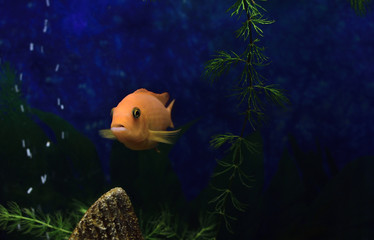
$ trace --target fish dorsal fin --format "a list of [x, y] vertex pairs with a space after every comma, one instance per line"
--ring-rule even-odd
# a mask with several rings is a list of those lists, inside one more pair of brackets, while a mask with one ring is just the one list
[[162, 105], [166, 105], [166, 104], [169, 99], [169, 94], [170, 93], [166, 92], [159, 94], [146, 90], [148, 89], [142, 88], [137, 90], [133, 93], [142, 93], [149, 94], [155, 97], [162, 103], [164, 104]]
[[181, 129], [177, 129], [179, 130], [169, 131], [159, 131], [149, 130], [149, 140], [157, 142], [160, 142], [168, 144], [173, 144], [178, 136], [178, 132], [179, 133]]

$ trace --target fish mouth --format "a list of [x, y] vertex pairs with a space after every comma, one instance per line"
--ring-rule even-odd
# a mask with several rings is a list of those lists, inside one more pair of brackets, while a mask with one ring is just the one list
[[112, 127], [111, 128], [112, 131], [115, 132], [121, 132], [127, 130], [123, 125], [117, 124]]

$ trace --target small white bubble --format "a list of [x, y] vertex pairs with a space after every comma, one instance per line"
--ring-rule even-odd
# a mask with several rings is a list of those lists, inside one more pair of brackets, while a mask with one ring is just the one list
[[24, 106], [21, 104], [20, 106], [21, 112], [24, 112]]
[[61, 111], [62, 110], [64, 109], [64, 105], [62, 103], [60, 107], [61, 107]]
[[57, 105], [60, 105], [61, 101], [60, 102], [60, 98], [57, 98]]
[[32, 192], [33, 188], [31, 187], [27, 190], [27, 194], [30, 194]]
[[50, 238], [48, 232], [46, 232], [46, 239], [49, 240]]
[[22, 139], [22, 147], [25, 148], [25, 141], [26, 140]]
[[33, 51], [34, 49], [34, 43], [31, 42], [29, 47], [30, 51]]
[[50, 147], [50, 142], [48, 140], [46, 143], [46, 147]]
[[48, 28], [48, 19], [45, 19], [44, 22], [43, 33], [46, 33]]
[[41, 180], [42, 184], [46, 184], [45, 183], [47, 179], [47, 174], [45, 174], [41, 176]]
[[19, 85], [15, 84], [15, 90], [18, 94], [19, 91], [18, 86]]
[[64, 139], [65, 138], [65, 134], [63, 130], [61, 133], [61, 139]]
[[55, 68], [55, 71], [58, 72], [60, 65], [58, 63]]
[[28, 157], [31, 158], [32, 158], [32, 154], [29, 148], [27, 148], [26, 151]]
[[46, 0], [46, 6], [49, 7], [50, 5], [50, 1], [48, 0]]
[[17, 224], [17, 229], [20, 230], [21, 230], [21, 225], [19, 224]]
[[20, 73], [19, 77], [20, 81], [22, 81], [23, 75], [23, 73]]
[[41, 46], [41, 53], [44, 53], [44, 48], [45, 47]]

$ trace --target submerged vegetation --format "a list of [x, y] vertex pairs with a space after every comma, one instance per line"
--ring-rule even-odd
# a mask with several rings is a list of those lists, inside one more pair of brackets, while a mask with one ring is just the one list
[[[22, 83], [19, 79], [17, 73], [6, 63], [1, 65], [0, 76], [0, 99], [1, 110], [0, 115], [0, 124], [8, 127], [0, 129], [0, 145], [2, 149], [0, 153], [0, 159], [4, 159], [0, 173], [1, 183], [0, 194], [1, 198], [0, 207], [0, 229], [7, 231], [7, 239], [30, 239], [30, 236], [40, 236], [46, 239], [53, 239], [58, 240], [67, 238], [86, 210], [85, 204], [90, 205], [103, 193], [114, 186], [123, 186], [130, 196], [136, 196], [131, 199], [142, 223], [143, 231], [145, 239], [163, 239], [168, 236], [174, 239], [205, 239], [211, 234], [214, 224], [205, 217], [200, 218], [201, 225], [190, 227], [187, 221], [182, 216], [175, 225], [176, 216], [170, 213], [182, 212], [186, 205], [177, 177], [172, 169], [168, 156], [172, 146], [164, 145], [159, 146], [160, 154], [153, 150], [138, 152], [127, 149], [117, 142], [113, 143], [111, 155], [111, 181], [110, 185], [104, 181], [104, 177], [100, 167], [96, 150], [92, 142], [81, 134], [71, 125], [56, 115], [31, 108], [23, 98], [21, 93]], [[163, 210], [160, 206], [167, 206], [167, 210]], [[181, 131], [186, 131], [188, 124]]]
[[[254, 161], [254, 156], [261, 151], [259, 142], [248, 137], [249, 135], [256, 134], [258, 126], [264, 117], [266, 102], [272, 102], [283, 107], [288, 101], [282, 90], [278, 89], [276, 85], [268, 83], [266, 77], [262, 75], [260, 69], [269, 64], [269, 59], [264, 53], [265, 48], [259, 45], [260, 39], [263, 35], [262, 25], [272, 24], [275, 21], [269, 20], [266, 16], [266, 11], [257, 1], [247, 0], [238, 0], [227, 10], [231, 12], [231, 16], [237, 16], [239, 19], [244, 18], [243, 25], [236, 31], [236, 37], [243, 40], [244, 44], [242, 53], [237, 53], [233, 51], [219, 51], [215, 58], [209, 61], [206, 66], [205, 76], [214, 82], [233, 67], [237, 65], [241, 66], [243, 70], [239, 77], [233, 85], [234, 95], [238, 97], [239, 105], [244, 105], [245, 109], [243, 122], [241, 132], [237, 134], [221, 134], [213, 137], [211, 141], [211, 146], [217, 148], [228, 145], [229, 151], [229, 157], [218, 161], [218, 166], [214, 176], [215, 178], [222, 177], [227, 179], [227, 181], [222, 181], [219, 186], [212, 186], [218, 193], [210, 202], [214, 207], [213, 213], [219, 216], [224, 221], [226, 228], [229, 232], [233, 232], [231, 223], [235, 218], [236, 213], [229, 213], [231, 208], [245, 213], [246, 208], [246, 204], [237, 198], [237, 193], [233, 191], [233, 185], [238, 179], [240, 184], [247, 189], [251, 187], [251, 179], [249, 174], [242, 168], [245, 161]], [[250, 128], [246, 127], [249, 123]], [[229, 81], [235, 81], [230, 78]], [[254, 176], [255, 179], [260, 176]]]
[[[173, 171], [167, 155], [172, 146], [160, 145], [161, 154], [151, 151], [135, 152], [127, 149], [117, 142], [113, 144], [111, 155], [111, 185], [105, 183], [94, 145], [71, 125], [56, 115], [29, 107], [21, 94], [21, 83], [15, 71], [6, 64], [1, 65], [0, 78], [0, 124], [8, 127], [0, 129], [2, 149], [0, 159], [6, 159], [0, 172], [1, 187], [0, 191], [1, 201], [9, 202], [0, 206], [0, 228], [11, 233], [9, 239], [30, 239], [28, 235], [58, 240], [67, 238], [87, 208], [81, 204], [74, 204], [72, 199], [78, 199], [86, 203], [91, 203], [111, 186], [123, 186], [129, 194], [136, 210], [145, 239], [250, 239], [325, 239], [337, 237], [341, 239], [367, 238], [374, 235], [371, 227], [374, 220], [367, 209], [372, 209], [373, 193], [362, 203], [362, 196], [373, 191], [374, 158], [370, 157], [355, 160], [339, 172], [328, 151], [303, 152], [293, 137], [288, 138], [293, 151], [285, 150], [276, 173], [267, 189], [263, 190], [264, 182], [262, 141], [259, 129], [269, 102], [284, 107], [288, 100], [280, 89], [262, 75], [263, 69], [270, 64], [264, 53], [265, 48], [259, 45], [264, 34], [261, 26], [274, 23], [266, 17], [266, 10], [255, 0], [237, 0], [230, 8], [231, 15], [244, 22], [236, 33], [238, 38], [243, 40], [243, 52], [221, 51], [206, 65], [206, 77], [216, 82], [232, 69], [241, 67], [242, 71], [237, 79], [228, 79], [232, 84], [232, 95], [237, 97], [238, 105], [244, 108], [241, 132], [215, 135], [210, 142], [214, 149], [227, 148], [226, 156], [219, 160], [209, 188], [190, 204], [185, 201], [177, 178]], [[357, 12], [365, 13], [370, 1], [362, 0], [351, 0], [352, 5]], [[328, 169], [331, 176], [325, 174], [323, 161], [329, 159]], [[341, 192], [350, 194], [346, 201], [341, 201]], [[367, 231], [361, 231], [357, 226], [366, 227]], [[21, 238], [18, 232], [25, 234], [26, 238]], [[352, 180], [365, 184], [355, 185]]]
[[352, 8], [353, 8], [358, 15], [365, 15], [368, 11], [370, 8], [372, 1], [373, 0], [349, 0]]
[[[0, 124], [7, 128], [1, 128], [0, 153], [0, 159], [4, 159], [0, 173], [2, 185], [0, 189], [1, 201], [8, 202], [8, 206], [0, 203], [0, 228], [5, 229], [9, 232], [20, 232], [28, 235], [43, 236], [53, 239], [66, 239], [76, 222], [82, 215], [83, 204], [72, 201], [73, 198], [85, 199], [89, 201], [96, 196], [104, 184], [103, 176], [98, 170], [100, 168], [93, 144], [76, 130], [71, 125], [54, 114], [43, 112], [28, 106], [22, 95], [22, 81], [8, 63], [0, 65]], [[24, 239], [19, 236], [15, 239]], [[52, 214], [43, 212], [53, 212]], [[64, 214], [60, 213], [63, 209]]]
[[192, 240], [205, 240], [212, 239], [215, 233], [215, 227], [214, 220], [207, 217], [200, 217], [199, 222], [200, 226], [199, 229], [193, 230], [189, 229], [189, 227], [186, 223], [182, 221], [168, 210], [164, 209], [159, 216], [150, 218], [147, 223], [143, 222], [140, 215], [140, 222], [143, 233], [144, 239], [152, 240], [165, 239], [176, 239], [181, 240], [185, 239]]
[[73, 232], [71, 231], [73, 222], [68, 218], [62, 216], [62, 214], [58, 212], [51, 216], [40, 211], [35, 211], [35, 209], [25, 208], [21, 209], [16, 202], [9, 202], [7, 208], [0, 204], [0, 227], [10, 232], [17, 230], [25, 234], [32, 235], [38, 237], [44, 235], [48, 238], [57, 239], [65, 239]]

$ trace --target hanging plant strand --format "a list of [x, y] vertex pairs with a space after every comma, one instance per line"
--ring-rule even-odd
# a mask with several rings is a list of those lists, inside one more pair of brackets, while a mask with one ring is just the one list
[[[264, 25], [271, 24], [275, 21], [267, 19], [264, 15], [267, 11], [253, 0], [237, 0], [228, 10], [232, 16], [237, 16], [239, 20], [245, 16], [242, 25], [236, 32], [236, 37], [243, 40], [246, 44], [243, 48], [245, 49], [243, 53], [239, 54], [233, 51], [218, 51], [214, 58], [208, 61], [205, 67], [205, 76], [213, 82], [215, 82], [225, 74], [229, 72], [231, 68], [239, 65], [243, 65], [243, 71], [238, 80], [234, 83], [233, 94], [238, 100], [238, 105], [245, 104], [244, 121], [239, 135], [229, 133], [217, 135], [213, 137], [210, 143], [213, 148], [218, 148], [228, 145], [231, 159], [218, 161], [218, 170], [214, 173], [213, 177], [228, 177], [227, 185], [223, 187], [212, 186], [218, 194], [210, 202], [213, 206], [213, 213], [221, 218], [220, 222], [224, 221], [227, 231], [232, 232], [231, 222], [235, 220], [235, 217], [229, 215], [227, 211], [228, 208], [243, 212], [246, 208], [246, 204], [238, 200], [232, 190], [232, 185], [234, 180], [238, 178], [243, 187], [250, 188], [250, 179], [242, 168], [243, 162], [249, 160], [244, 158], [244, 151], [251, 153], [258, 153], [259, 151], [257, 143], [249, 141], [247, 136], [255, 132], [258, 125], [263, 119], [266, 102], [271, 102], [283, 107], [289, 101], [281, 90], [274, 84], [266, 84], [268, 80], [256, 70], [256, 67], [264, 67], [269, 65], [269, 58], [263, 54], [265, 48], [258, 45], [264, 33], [260, 26]], [[220, 228], [218, 223], [217, 236]], [[255, 33], [258, 38], [253, 38]], [[249, 122], [250, 128], [247, 127]]]

